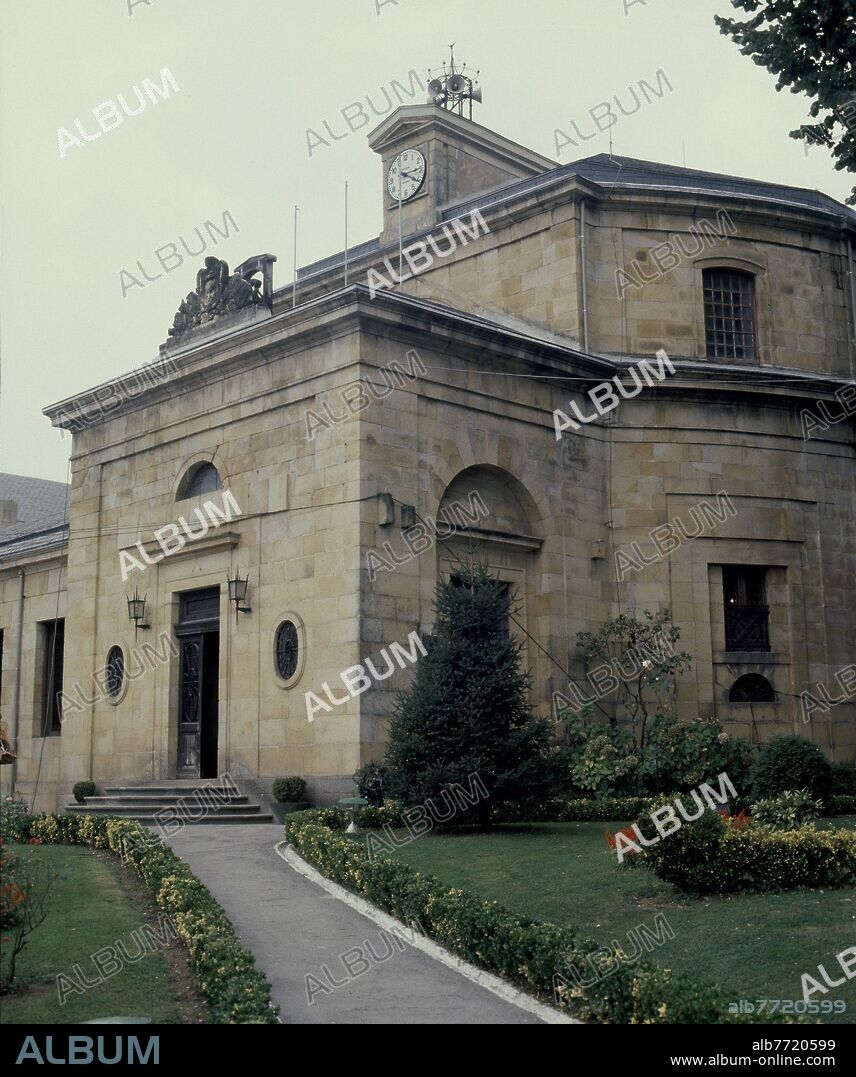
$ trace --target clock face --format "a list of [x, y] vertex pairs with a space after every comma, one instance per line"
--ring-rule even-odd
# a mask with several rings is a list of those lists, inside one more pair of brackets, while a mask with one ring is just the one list
[[389, 169], [387, 183], [389, 194], [394, 200], [403, 202], [412, 199], [419, 191], [423, 185], [426, 177], [427, 167], [425, 157], [420, 151], [411, 149], [404, 151], [394, 159]]

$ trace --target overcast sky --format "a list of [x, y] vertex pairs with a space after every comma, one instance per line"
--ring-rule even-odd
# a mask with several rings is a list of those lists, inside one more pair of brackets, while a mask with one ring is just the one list
[[[556, 152], [556, 130], [592, 135], [591, 109], [618, 95], [631, 111], [630, 87], [663, 73], [673, 88], [612, 127], [614, 153], [820, 190], [844, 201], [853, 178], [835, 170], [823, 147], [806, 151], [786, 134], [808, 118], [806, 99], [775, 90], [775, 77], [751, 62], [713, 25], [713, 14], [731, 12], [729, 0], [636, 0], [627, 10], [620, 0], [313, 0], [0, 0], [2, 119], [2, 260], [0, 286], [0, 470], [65, 481], [71, 439], [51, 427], [41, 408], [154, 359], [182, 297], [193, 288], [202, 255], [149, 282], [140, 275], [138, 260], [151, 278], [162, 272], [153, 252], [183, 237], [198, 250], [197, 227], [232, 216], [227, 240], [203, 229], [209, 250], [234, 265], [255, 253], [276, 253], [275, 287], [291, 281], [293, 205], [300, 205], [299, 262], [303, 265], [343, 249], [343, 182], [350, 181], [351, 243], [374, 238], [381, 229], [383, 181], [379, 161], [365, 140], [381, 118], [333, 143], [323, 122], [338, 136], [348, 131], [341, 110], [369, 95], [380, 111], [386, 105], [382, 89], [443, 63], [454, 40], [458, 59], [480, 69], [485, 102], [476, 112], [478, 122], [562, 163], [609, 149], [608, 132]], [[98, 130], [91, 109], [122, 94], [132, 109], [138, 103], [133, 88], [149, 78], [159, 85], [166, 67], [180, 89], [94, 140], [83, 142], [74, 120], [92, 137]], [[57, 129], [66, 128], [83, 144], [59, 151]], [[307, 129], [331, 141], [308, 152]]]

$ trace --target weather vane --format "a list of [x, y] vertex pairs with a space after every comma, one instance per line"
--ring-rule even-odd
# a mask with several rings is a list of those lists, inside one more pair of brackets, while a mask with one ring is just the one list
[[428, 89], [429, 95], [428, 102], [464, 116], [465, 103], [468, 103], [468, 118], [472, 120], [472, 105], [474, 101], [481, 103], [483, 100], [482, 91], [478, 84], [479, 70], [473, 78], [466, 74], [466, 62], [459, 71], [455, 63], [454, 52], [455, 42], [450, 47], [451, 58], [448, 66], [443, 64], [442, 75], [432, 76], [431, 70], [428, 71], [429, 80]]

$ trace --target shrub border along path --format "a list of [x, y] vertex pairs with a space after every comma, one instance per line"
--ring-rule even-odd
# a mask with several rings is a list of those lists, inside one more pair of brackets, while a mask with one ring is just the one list
[[[343, 835], [348, 817], [338, 809], [318, 809], [292, 815], [286, 822], [286, 837], [293, 848], [328, 878], [361, 895], [405, 924], [418, 922], [426, 933], [449, 951], [514, 984], [543, 1001], [559, 1004], [563, 1011], [583, 1020], [612, 1023], [751, 1023], [748, 1018], [728, 1013], [728, 999], [719, 989], [643, 961], [632, 965], [618, 962], [593, 941], [580, 938], [572, 928], [552, 923], [538, 923], [514, 915], [498, 904], [447, 885], [387, 856], [371, 856], [364, 845]], [[564, 983], [556, 993], [556, 974], [567, 978], [573, 968], [579, 973], [578, 981], [584, 982], [592, 960], [605, 971], [602, 980], [585, 987]], [[384, 809], [366, 809], [358, 815], [358, 824], [366, 829], [390, 822], [394, 813]]]
[[67, 813], [35, 816], [27, 828], [30, 836], [40, 838], [44, 843], [86, 845], [93, 848], [108, 848], [131, 864], [171, 920], [188, 950], [191, 965], [209, 1009], [211, 1024], [279, 1024], [277, 1012], [271, 1000], [269, 983], [263, 973], [255, 967], [255, 959], [238, 938], [231, 922], [209, 891], [179, 856], [143, 825], [133, 820]]
[[415, 926], [403, 935], [401, 923], [371, 903], [329, 879], [311, 865], [289, 845], [288, 841], [282, 841], [275, 846], [276, 852], [294, 871], [376, 924], [389, 934], [405, 937], [408, 945], [422, 952], [496, 995], [504, 1001], [522, 1009], [548, 1024], [580, 1024], [578, 1020], [560, 1012], [552, 1006], [546, 1005], [494, 975], [456, 957], [452, 957], [445, 949], [432, 940], [422, 935]]

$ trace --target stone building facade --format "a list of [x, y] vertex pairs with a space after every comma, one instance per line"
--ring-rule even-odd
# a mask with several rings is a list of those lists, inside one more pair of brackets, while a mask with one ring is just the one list
[[[343, 675], [370, 660], [385, 673], [384, 652], [431, 631], [435, 583], [464, 555], [486, 560], [519, 596], [518, 632], [532, 676], [532, 705], [542, 715], [586, 673], [575, 638], [620, 612], [669, 607], [695, 662], [678, 684], [680, 714], [687, 720], [712, 716], [759, 744], [776, 732], [798, 732], [844, 763], [856, 758], [856, 547], [854, 242], [856, 213], [816, 192], [604, 155], [561, 166], [437, 105], [399, 107], [368, 139], [382, 161], [384, 224], [380, 238], [301, 270], [296, 284], [270, 290], [271, 255], [252, 259], [231, 276], [214, 263], [203, 270], [170, 342], [151, 366], [45, 410], [53, 423], [74, 432], [66, 530], [0, 529], [0, 622], [3, 644], [0, 708], [19, 755], [0, 772], [45, 807], [64, 803], [75, 780], [133, 783], [186, 776], [224, 776], [264, 792], [276, 776], [302, 774], [319, 802], [341, 795], [356, 768], [381, 755], [395, 691], [409, 681], [409, 663], [361, 694], [348, 693]], [[63, 620], [61, 721], [46, 731], [45, 651], [56, 650], [55, 620]], [[135, 590], [146, 602], [136, 627], [128, 615]], [[228, 581], [246, 581], [246, 595], [230, 596]], [[307, 694], [327, 705], [308, 714]]]

